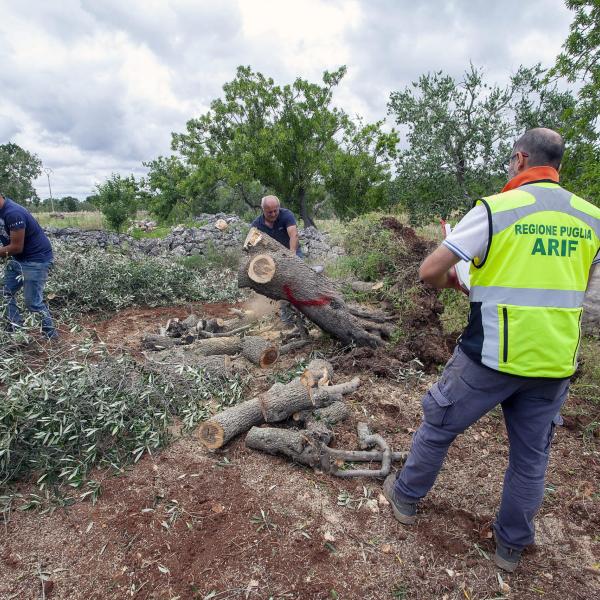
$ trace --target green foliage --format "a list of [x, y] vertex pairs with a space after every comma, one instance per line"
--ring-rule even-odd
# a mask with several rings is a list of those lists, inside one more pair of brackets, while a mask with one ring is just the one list
[[579, 359], [579, 367], [574, 379], [571, 389], [572, 394], [577, 396], [590, 402], [598, 408], [600, 407], [600, 338], [596, 337], [586, 336], [581, 339], [578, 361]]
[[393, 236], [391, 231], [381, 226], [381, 219], [385, 216], [380, 213], [372, 213], [356, 219], [349, 223], [344, 243], [347, 255], [341, 259], [342, 264], [354, 274], [357, 279], [365, 281], [376, 281], [395, 272], [398, 267], [399, 259], [406, 254], [406, 249]]
[[103, 214], [109, 226], [116, 231], [120, 231], [126, 222], [136, 214], [138, 187], [133, 176], [124, 178], [114, 172], [106, 182], [97, 185], [97, 193], [95, 201]]
[[561, 171], [562, 182], [567, 188], [600, 206], [600, 141], [598, 129], [598, 120], [600, 112], [600, 4], [595, 0], [566, 0], [566, 6], [575, 13], [562, 53], [557, 58], [556, 63], [548, 76], [563, 76], [568, 82], [580, 82], [577, 106], [569, 113], [569, 124], [561, 129], [567, 143], [567, 148]]
[[[165, 445], [168, 439], [168, 427], [176, 415], [187, 430], [208, 415], [207, 403], [216, 398], [221, 405], [237, 404], [243, 397], [243, 382], [238, 378], [225, 381], [208, 378], [202, 371], [184, 367], [179, 375], [149, 371], [125, 356], [111, 356], [104, 350], [87, 342], [78, 347], [80, 358], [65, 357], [61, 354], [49, 355], [44, 369], [36, 371], [27, 365], [27, 358], [6, 334], [1, 334], [0, 361], [6, 396], [0, 407], [0, 484], [4, 485], [34, 473], [38, 484], [43, 488], [50, 484], [67, 484], [75, 488], [82, 488], [92, 467], [96, 465], [118, 469]], [[83, 497], [95, 492], [89, 486]]]
[[170, 233], [173, 227], [165, 225], [161, 225], [163, 226], [158, 226], [153, 229], [149, 231], [135, 227], [130, 230], [128, 228], [128, 232], [131, 237], [136, 240], [145, 239], [154, 239], [159, 238], [161, 239], [167, 237]]
[[[385, 134], [381, 132], [381, 123], [363, 127], [361, 123], [353, 124], [344, 112], [332, 106], [333, 91], [345, 74], [346, 68], [324, 73], [321, 85], [298, 78], [290, 85], [279, 86], [271, 79], [246, 67], [238, 67], [235, 79], [223, 85], [224, 97], [213, 101], [209, 112], [187, 122], [187, 132], [173, 135], [173, 149], [177, 151], [191, 170], [187, 182], [186, 198], [203, 198], [204, 204], [222, 192], [228, 200], [239, 199], [249, 208], [258, 210], [260, 196], [269, 191], [277, 194], [285, 205], [301, 215], [305, 225], [313, 224], [312, 209], [315, 202], [323, 200], [325, 191], [346, 218], [384, 203], [386, 189], [383, 185], [389, 178], [389, 159], [395, 145], [395, 133]], [[344, 202], [350, 190], [349, 205], [345, 207]]]
[[241, 254], [241, 249], [235, 250], [224, 250], [216, 248], [212, 243], [208, 243], [203, 256], [206, 265], [210, 265], [211, 268], [220, 269], [224, 269], [237, 270], [240, 262]]
[[161, 156], [154, 160], [143, 164], [150, 169], [145, 183], [150, 193], [148, 197], [148, 204], [144, 207], [162, 220], [168, 220], [178, 205], [187, 205], [191, 202], [187, 194], [187, 180], [190, 174], [190, 169], [178, 157], [172, 156], [166, 158]]
[[506, 179], [506, 162], [515, 137], [526, 127], [535, 126], [559, 127], [567, 117], [567, 110], [573, 107], [573, 98], [567, 93], [559, 93], [544, 80], [542, 69], [538, 66], [528, 69], [521, 67], [504, 88], [486, 83], [482, 71], [472, 65], [460, 82], [441, 72], [424, 75], [410, 87], [391, 94], [387, 110], [399, 126], [408, 127], [407, 139], [409, 148], [400, 153], [397, 164], [398, 174], [392, 195], [407, 210], [412, 223], [419, 224], [430, 221], [436, 216], [447, 218], [454, 210], [461, 214], [471, 207], [472, 200], [500, 190]]
[[136, 258], [94, 249], [86, 252], [74, 251], [61, 247], [56, 253], [56, 261], [47, 285], [47, 293], [55, 296], [52, 304], [79, 311], [106, 310], [118, 310], [128, 306], [139, 305], [155, 306], [186, 301], [223, 301], [236, 299], [240, 293], [229, 271], [210, 272], [207, 267], [191, 271], [179, 262], [145, 256]]
[[77, 198], [70, 196], [66, 196], [57, 200], [56, 205], [57, 210], [68, 212], [76, 212], [81, 210], [80, 203]]
[[31, 182], [40, 175], [42, 164], [39, 158], [34, 153], [33, 155], [16, 144], [10, 142], [5, 144], [0, 144], [0, 194], [9, 197], [20, 204], [39, 199], [35, 190]]
[[396, 132], [384, 133], [381, 129], [384, 121], [381, 121], [364, 127], [347, 121], [342, 145], [335, 151], [330, 153], [325, 170], [324, 185], [336, 215], [342, 219], [350, 219], [369, 212], [385, 208], [390, 205], [390, 168], [392, 159], [396, 157], [396, 148], [399, 141]]

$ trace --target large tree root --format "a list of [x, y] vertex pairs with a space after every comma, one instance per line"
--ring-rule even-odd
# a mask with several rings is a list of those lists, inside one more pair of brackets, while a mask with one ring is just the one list
[[336, 286], [324, 276], [315, 272], [302, 260], [297, 257], [275, 240], [252, 227], [244, 245], [245, 254], [242, 258], [238, 274], [238, 287], [250, 287], [262, 295], [275, 299], [288, 301], [298, 310], [321, 328], [345, 344], [376, 347], [383, 343], [380, 337], [367, 332], [349, 312]]
[[[407, 456], [407, 452], [392, 452], [380, 436], [371, 434], [365, 424], [359, 424], [359, 444], [369, 446], [378, 445], [380, 449], [372, 451], [348, 451], [329, 448], [317, 432], [264, 427], [252, 427], [245, 438], [246, 445], [250, 448], [276, 455], [283, 455], [294, 461], [339, 477], [383, 477], [388, 476], [392, 462], [404, 462]], [[345, 462], [381, 462], [381, 469], [341, 469]]]

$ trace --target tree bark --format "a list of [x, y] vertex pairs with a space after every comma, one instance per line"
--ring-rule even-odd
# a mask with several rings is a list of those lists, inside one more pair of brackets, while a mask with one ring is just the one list
[[351, 393], [358, 388], [360, 381], [356, 378], [349, 382], [337, 385], [311, 389], [302, 384], [300, 378], [296, 378], [287, 384], [276, 383], [266, 392], [257, 397], [222, 411], [200, 425], [195, 434], [203, 445], [210, 449], [220, 448], [240, 433], [247, 431], [252, 427], [264, 423], [284, 421], [292, 415], [297, 412], [311, 408], [321, 408], [341, 399], [342, 395]]
[[265, 368], [271, 365], [277, 361], [279, 354], [278, 348], [274, 345], [263, 338], [258, 336], [247, 336], [242, 339], [242, 355], [252, 363], [261, 367]]
[[198, 340], [191, 346], [190, 351], [197, 356], [226, 355], [233, 355], [241, 352], [242, 346], [242, 338], [230, 336], [231, 337], [217, 337]]
[[320, 466], [321, 454], [321, 442], [317, 439], [311, 437], [310, 433], [295, 430], [275, 428], [262, 428], [254, 426], [250, 429], [245, 439], [245, 443], [248, 448], [254, 449], [274, 455], [284, 455], [297, 463], [306, 465], [314, 468]]
[[153, 334], [145, 334], [142, 339], [142, 347], [146, 349], [158, 351], [173, 347], [192, 343], [194, 338], [189, 339], [188, 337], [172, 337]]
[[310, 217], [308, 206], [306, 200], [306, 191], [304, 187], [300, 186], [298, 193], [298, 198], [300, 209], [301, 217], [303, 221], [305, 228], [312, 227], [317, 228], [311, 216]]
[[[324, 443], [318, 439], [318, 435], [313, 432], [305, 430], [297, 430], [255, 426], [250, 429], [246, 437], [245, 442], [247, 447], [274, 455], [283, 455], [297, 463], [322, 470], [333, 475], [344, 477], [384, 476], [380, 471], [385, 470], [389, 471], [390, 462], [404, 462], [407, 457], [407, 452], [383, 452], [379, 450], [367, 451], [348, 451], [330, 448]], [[342, 470], [337, 466], [345, 461], [352, 462], [382, 462], [387, 464], [380, 470]]]
[[[289, 301], [313, 322], [346, 345], [353, 345], [377, 347], [383, 343], [381, 338], [366, 331], [350, 313], [335, 285], [323, 275], [315, 273], [305, 262], [297, 257], [271, 237], [252, 227], [244, 245], [245, 254], [242, 258], [238, 274], [238, 287], [249, 287], [261, 294], [270, 298]], [[256, 281], [256, 272], [250, 268], [251, 263], [256, 266], [258, 256], [267, 256], [271, 258], [275, 268], [267, 275], [264, 267], [260, 272], [260, 279], [268, 279], [264, 281]]]

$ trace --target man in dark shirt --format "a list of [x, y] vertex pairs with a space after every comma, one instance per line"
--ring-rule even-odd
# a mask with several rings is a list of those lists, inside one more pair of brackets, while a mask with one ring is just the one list
[[0, 258], [6, 259], [4, 282], [1, 294], [7, 303], [6, 312], [9, 331], [24, 324], [15, 300], [16, 293], [23, 288], [26, 307], [32, 312], [40, 313], [42, 321], [42, 331], [48, 339], [55, 339], [57, 335], [49, 310], [43, 299], [43, 292], [49, 269], [53, 261], [52, 247], [49, 240], [40, 226], [34, 218], [25, 208], [0, 193]]
[[[293, 213], [289, 210], [281, 207], [278, 197], [273, 195], [269, 195], [262, 198], [261, 202], [262, 214], [252, 222], [252, 226], [267, 234], [271, 237], [296, 254], [298, 257], [303, 258], [303, 254], [299, 245], [297, 224]], [[280, 303], [280, 319], [286, 325], [292, 325], [294, 320], [294, 313], [289, 303], [282, 300]]]
[[253, 221], [252, 226], [267, 234], [300, 257], [304, 257], [299, 245], [297, 224], [293, 214], [290, 210], [280, 207], [280, 201], [275, 195], [270, 195], [262, 198], [261, 202], [262, 214]]

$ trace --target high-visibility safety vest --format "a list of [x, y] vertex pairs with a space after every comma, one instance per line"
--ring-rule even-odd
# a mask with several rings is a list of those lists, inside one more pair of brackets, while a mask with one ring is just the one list
[[576, 370], [583, 302], [592, 263], [600, 246], [600, 209], [551, 182], [536, 182], [477, 201], [485, 206], [488, 213], [490, 234], [486, 256], [474, 259], [470, 267], [470, 320], [458, 343], [464, 352], [473, 359], [497, 371], [528, 377], [563, 378], [571, 376]]

